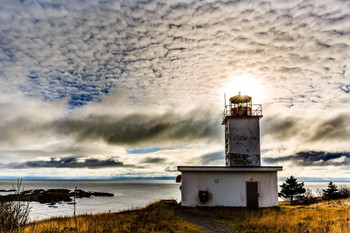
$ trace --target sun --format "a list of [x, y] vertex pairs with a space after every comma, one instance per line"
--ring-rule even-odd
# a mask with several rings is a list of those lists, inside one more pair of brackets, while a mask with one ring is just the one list
[[263, 86], [260, 79], [257, 78], [252, 76], [234, 76], [230, 77], [230, 82], [224, 85], [223, 91], [226, 95], [227, 99], [232, 96], [238, 95], [240, 91], [241, 95], [248, 95], [253, 97], [253, 103], [262, 103], [264, 102], [265, 92]]

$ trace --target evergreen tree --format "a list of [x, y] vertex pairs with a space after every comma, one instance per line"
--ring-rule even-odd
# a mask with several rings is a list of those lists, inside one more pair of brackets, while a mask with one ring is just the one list
[[338, 196], [339, 192], [337, 187], [333, 182], [329, 182], [328, 187], [327, 189], [323, 189], [323, 196], [328, 199], [336, 199]]
[[304, 187], [304, 183], [302, 182], [298, 182], [297, 179], [292, 176], [291, 177], [286, 179], [284, 183], [281, 186], [280, 184], [281, 190], [281, 191], [279, 194], [279, 196], [285, 199], [290, 200], [291, 206], [293, 203], [293, 198], [296, 197], [297, 197], [306, 192], [305, 188]]

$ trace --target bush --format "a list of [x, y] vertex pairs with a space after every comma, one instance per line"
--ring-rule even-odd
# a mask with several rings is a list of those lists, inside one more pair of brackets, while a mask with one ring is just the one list
[[[25, 202], [15, 201], [11, 201], [7, 202], [0, 202], [0, 233], [17, 233], [22, 231], [25, 227], [29, 221], [29, 214], [30, 210], [29, 203]], [[17, 182], [15, 189], [15, 194], [18, 195], [23, 191], [22, 182], [23, 181], [18, 179]]]
[[302, 182], [298, 182], [297, 179], [292, 176], [291, 177], [286, 179], [286, 181], [279, 187], [281, 187], [281, 191], [278, 195], [283, 198], [290, 201], [291, 206], [293, 203], [293, 199], [295, 198], [299, 200], [303, 198], [303, 195], [306, 191], [304, 187], [304, 183]]
[[342, 186], [341, 187], [339, 191], [339, 198], [349, 198], [350, 196], [350, 187]]
[[338, 188], [337, 187], [333, 182], [329, 182], [328, 187], [328, 188], [323, 190], [323, 195], [324, 199], [337, 199], [339, 196]]
[[317, 202], [318, 202], [318, 196], [313, 193], [311, 189], [306, 189], [306, 193], [305, 191], [302, 201], [301, 205], [302, 204], [307, 205], [313, 204]]

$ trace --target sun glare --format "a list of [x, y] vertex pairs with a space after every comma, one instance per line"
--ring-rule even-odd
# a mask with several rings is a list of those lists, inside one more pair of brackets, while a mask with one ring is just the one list
[[223, 91], [226, 95], [227, 99], [231, 97], [239, 94], [240, 91], [242, 95], [248, 95], [253, 97], [253, 103], [263, 103], [265, 94], [261, 80], [251, 76], [235, 76], [230, 78], [230, 83], [228, 83], [224, 86]]

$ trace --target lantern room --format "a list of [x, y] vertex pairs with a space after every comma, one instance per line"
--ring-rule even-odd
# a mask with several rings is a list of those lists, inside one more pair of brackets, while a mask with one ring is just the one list
[[241, 95], [240, 91], [239, 94], [230, 98], [229, 99], [229, 103], [227, 106], [225, 97], [225, 106], [224, 111], [222, 117], [223, 121], [222, 124], [225, 125], [228, 118], [233, 117], [243, 117], [256, 116], [260, 118], [262, 117], [262, 105], [260, 104], [252, 104], [252, 97], [247, 95], [242, 95]]
[[241, 95], [241, 93], [239, 93], [239, 95], [234, 96], [229, 99], [229, 101], [231, 105], [231, 115], [234, 116], [250, 116], [252, 112], [251, 113], [252, 107], [252, 97], [247, 95]]

